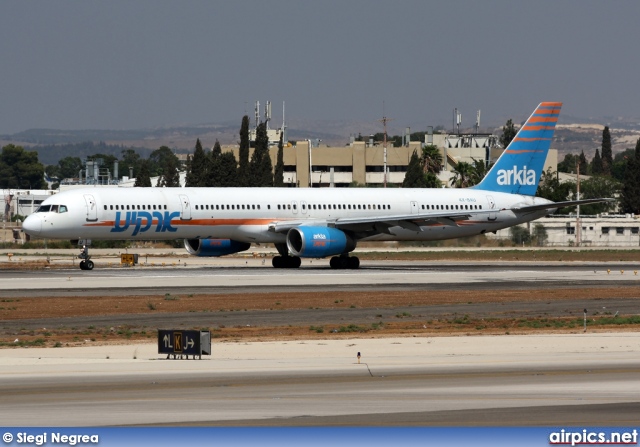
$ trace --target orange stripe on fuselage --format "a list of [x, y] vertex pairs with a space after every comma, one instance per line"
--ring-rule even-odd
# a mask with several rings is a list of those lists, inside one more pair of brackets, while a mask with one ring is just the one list
[[[289, 219], [252, 219], [203, 219], [181, 220], [171, 220], [171, 226], [210, 226], [233, 225], [266, 225], [276, 220], [280, 221], [289, 220]], [[86, 227], [114, 227], [117, 221], [103, 221], [103, 222], [83, 224]], [[124, 227], [126, 224], [126, 220], [121, 220], [117, 226]], [[153, 219], [151, 225], [158, 225], [158, 219]], [[147, 225], [146, 219], [143, 218], [143, 225]], [[135, 225], [135, 222], [129, 222], [129, 225]]]

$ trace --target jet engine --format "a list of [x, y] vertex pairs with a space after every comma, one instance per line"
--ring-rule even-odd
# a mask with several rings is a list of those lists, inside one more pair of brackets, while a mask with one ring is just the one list
[[323, 227], [301, 226], [290, 229], [287, 234], [287, 245], [290, 252], [295, 256], [320, 258], [350, 252], [354, 250], [356, 246], [356, 242], [348, 235], [342, 231], [331, 227]]
[[217, 257], [248, 250], [252, 244], [228, 239], [185, 239], [184, 244], [185, 248], [189, 254], [204, 257]]

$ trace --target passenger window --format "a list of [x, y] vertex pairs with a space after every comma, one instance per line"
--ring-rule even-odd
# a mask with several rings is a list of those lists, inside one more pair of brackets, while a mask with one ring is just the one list
[[107, 210], [107, 205], [104, 205], [104, 210]]
[[110, 210], [113, 210], [113, 205], [110, 205]]

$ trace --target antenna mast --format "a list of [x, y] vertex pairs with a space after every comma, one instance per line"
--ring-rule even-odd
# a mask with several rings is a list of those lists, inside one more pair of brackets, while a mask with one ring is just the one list
[[383, 184], [385, 189], [387, 186], [387, 122], [393, 120], [393, 119], [385, 117], [384, 106], [384, 100], [383, 102], [383, 118], [378, 121], [383, 123], [384, 128], [383, 141]]

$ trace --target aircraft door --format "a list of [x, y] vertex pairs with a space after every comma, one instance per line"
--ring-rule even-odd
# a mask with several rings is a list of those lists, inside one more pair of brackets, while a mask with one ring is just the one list
[[181, 220], [191, 220], [191, 212], [190, 201], [187, 195], [183, 194], [180, 194], [181, 208], [181, 217], [180, 215]]
[[418, 203], [417, 201], [411, 201], [411, 213], [413, 214], [417, 214], [419, 210]]
[[85, 194], [84, 197], [86, 204], [87, 210], [86, 217], [86, 221], [90, 221], [92, 222], [98, 220], [97, 211], [97, 205], [94, 197], [90, 194]]
[[302, 214], [306, 214], [307, 212], [307, 206], [306, 201], [301, 201], [301, 212]]
[[[488, 201], [489, 207], [489, 209], [495, 209], [496, 207], [495, 201], [493, 197], [491, 196], [486, 196]], [[497, 214], [494, 212], [491, 213], [489, 213], [489, 215], [488, 220], [492, 221], [497, 219]]]

